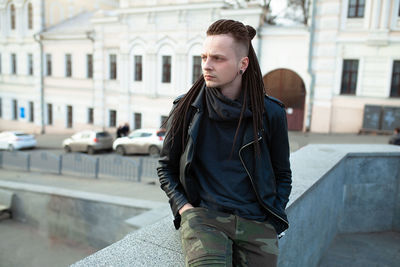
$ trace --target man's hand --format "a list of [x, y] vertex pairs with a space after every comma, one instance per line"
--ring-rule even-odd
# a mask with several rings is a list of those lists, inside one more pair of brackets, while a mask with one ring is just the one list
[[187, 210], [193, 208], [193, 207], [190, 203], [186, 203], [179, 211], [180, 216], [185, 210]]

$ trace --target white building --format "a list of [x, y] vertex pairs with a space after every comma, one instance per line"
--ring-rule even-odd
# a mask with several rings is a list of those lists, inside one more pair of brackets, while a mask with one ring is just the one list
[[[118, 1], [106, 0], [80, 1], [58, 0], [0, 0], [0, 129], [20, 129], [38, 133], [50, 126], [43, 126], [49, 122], [42, 104], [48, 96], [47, 89], [42, 84], [41, 72], [43, 60], [39, 43], [39, 33], [55, 24], [75, 16], [85, 10], [101, 9], [105, 10], [118, 7]], [[59, 116], [57, 112], [53, 112], [55, 116]], [[64, 99], [66, 104], [70, 99]]]
[[[207, 27], [214, 21], [220, 18], [237, 19], [258, 29], [258, 35], [253, 41], [260, 63], [268, 93], [282, 99], [288, 107], [288, 119], [290, 128], [300, 130], [310, 129], [315, 132], [358, 132], [362, 127], [365, 104], [400, 106], [400, 13], [399, 0], [354, 0], [326, 0], [311, 2], [308, 26], [299, 23], [288, 26], [258, 26], [261, 9], [256, 1], [159, 0], [147, 1], [133, 0], [84, 2], [80, 4], [76, 1], [46, 1], [45, 16], [40, 14], [44, 1], [2, 1], [0, 5], [1, 36], [0, 43], [1, 64], [0, 85], [0, 129], [21, 129], [37, 132], [44, 128], [46, 132], [70, 132], [90, 128], [104, 128], [112, 131], [120, 124], [129, 122], [133, 128], [148, 127], [158, 127], [170, 110], [173, 98], [188, 91], [193, 81], [201, 72], [199, 56]], [[29, 14], [28, 3], [33, 5], [33, 30], [26, 30]], [[16, 17], [16, 30], [11, 30], [11, 4], [18, 10]], [[41, 55], [39, 42], [35, 42], [33, 33], [39, 33], [43, 50]], [[31, 58], [33, 58], [33, 74], [29, 73]], [[39, 70], [43, 70], [43, 86]], [[32, 108], [34, 116], [30, 123]]]
[[400, 5], [399, 0], [343, 0], [341, 1], [318, 1], [315, 17], [315, 32], [313, 52], [313, 72], [315, 76], [314, 103], [312, 112], [311, 131], [322, 132], [358, 132], [362, 127], [363, 112], [365, 104], [395, 106], [400, 107]]

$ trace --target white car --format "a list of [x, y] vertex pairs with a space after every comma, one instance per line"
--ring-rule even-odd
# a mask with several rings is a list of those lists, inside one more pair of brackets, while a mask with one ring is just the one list
[[19, 131], [8, 131], [4, 132], [0, 132], [0, 149], [6, 149], [11, 151], [26, 148], [32, 148], [36, 147], [37, 143], [36, 139], [33, 135], [24, 133]]
[[126, 137], [122, 137], [115, 140], [113, 144], [113, 148], [118, 154], [122, 155], [136, 153], [145, 154], [149, 154], [152, 156], [158, 156], [162, 148], [163, 143], [165, 134], [165, 129], [139, 129], [133, 131]]

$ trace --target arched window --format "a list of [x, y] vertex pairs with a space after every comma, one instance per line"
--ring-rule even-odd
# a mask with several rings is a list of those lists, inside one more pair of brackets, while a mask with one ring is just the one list
[[16, 15], [15, 8], [14, 4], [11, 4], [10, 7], [10, 25], [12, 30], [15, 30], [16, 26]]
[[28, 29], [33, 29], [33, 8], [32, 3], [28, 3], [28, 11], [27, 9], [28, 15]]

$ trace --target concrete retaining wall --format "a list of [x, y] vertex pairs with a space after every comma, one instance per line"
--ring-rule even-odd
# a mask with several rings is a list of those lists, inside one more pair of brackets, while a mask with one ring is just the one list
[[343, 186], [343, 196], [344, 210], [339, 222], [340, 233], [370, 232], [385, 231], [399, 229], [398, 219], [400, 218], [396, 211], [400, 208], [399, 196], [400, 176], [400, 157], [381, 155], [357, 155], [353, 154], [347, 158], [345, 165], [346, 176], [346, 180]]
[[[140, 200], [136, 200], [129, 198], [110, 196], [106, 195], [62, 189], [45, 186], [27, 184], [4, 181], [0, 181], [0, 188], [2, 188], [15, 193], [12, 204], [13, 219], [32, 225], [51, 239], [62, 239], [71, 243], [78, 243], [90, 246], [96, 249], [101, 249], [119, 240], [131, 232], [141, 227], [134, 224], [135, 218], [139, 218], [150, 210], [166, 207], [157, 202]], [[128, 218], [134, 223], [127, 223]]]
[[[308, 267], [317, 266], [319, 260], [336, 235], [340, 233], [371, 231], [399, 230], [400, 212], [400, 147], [385, 145], [309, 145], [292, 154], [291, 160], [293, 174], [293, 188], [287, 211], [290, 223], [290, 227], [285, 236], [279, 240], [280, 251], [279, 266], [304, 266]], [[127, 236], [122, 240], [78, 262], [74, 266], [184, 266], [179, 237], [179, 231], [174, 230], [171, 216]]]
[[375, 232], [396, 230], [395, 220], [398, 216], [397, 211], [400, 205], [398, 198], [398, 189], [400, 182], [399, 172], [400, 166], [400, 154], [372, 153], [356, 154], [352, 153], [348, 155], [329, 171], [294, 202], [287, 209], [289, 219], [291, 225], [284, 238], [280, 240], [281, 256], [279, 260], [279, 266], [317, 266], [321, 257], [337, 234], [348, 233]]

